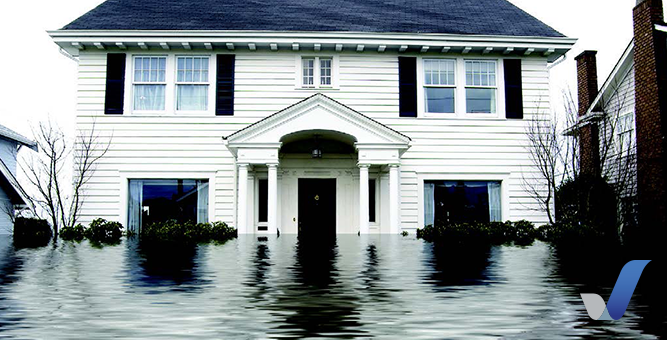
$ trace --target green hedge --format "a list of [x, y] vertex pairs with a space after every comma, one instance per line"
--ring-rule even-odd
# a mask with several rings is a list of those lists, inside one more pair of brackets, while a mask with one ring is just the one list
[[437, 226], [430, 225], [422, 229], [417, 229], [417, 237], [429, 242], [446, 243], [452, 245], [460, 245], [464, 246], [479, 245], [499, 245], [504, 244], [529, 245], [533, 243], [537, 235], [537, 231], [532, 223], [524, 220], [520, 221], [514, 222], [465, 223], [460, 223]]
[[565, 248], [575, 250], [583, 247], [586, 248], [608, 245], [616, 245], [620, 243], [618, 235], [612, 232], [605, 233], [600, 228], [584, 222], [580, 223], [564, 222], [559, 222], [549, 225], [544, 225], [538, 228], [538, 238], [542, 241], [549, 243], [559, 248]]
[[84, 238], [96, 243], [114, 244], [119, 242], [123, 234], [123, 227], [121, 223], [98, 218], [92, 221], [88, 228], [86, 228], [80, 224], [73, 227], [65, 227], [60, 230], [60, 237], [64, 240], [69, 240], [80, 241]]
[[141, 243], [174, 243], [184, 245], [188, 245], [213, 242], [224, 242], [237, 236], [236, 229], [229, 227], [225, 222], [201, 223], [187, 222], [181, 223], [175, 220], [154, 223], [143, 227], [139, 235]]
[[14, 245], [18, 247], [38, 247], [47, 245], [51, 239], [52, 235], [52, 230], [49, 224], [46, 220], [34, 218], [27, 218], [19, 217], [15, 219], [13, 234]]

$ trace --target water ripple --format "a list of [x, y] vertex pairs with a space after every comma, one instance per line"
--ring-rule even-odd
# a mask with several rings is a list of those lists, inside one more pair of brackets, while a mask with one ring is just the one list
[[333, 243], [316, 240], [298, 240], [295, 236], [284, 235], [278, 238], [243, 237], [223, 244], [177, 249], [144, 248], [135, 239], [124, 240], [120, 245], [98, 248], [86, 243], [60, 242], [38, 249], [14, 249], [9, 238], [0, 236], [0, 339], [109, 339], [113, 338], [158, 339], [300, 339], [304, 338], [477, 339], [656, 338], [665, 332], [665, 310], [651, 303], [651, 292], [638, 291], [624, 318], [615, 322], [590, 321], [579, 297], [580, 290], [608, 295], [618, 271], [597, 269], [591, 273], [584, 269], [597, 264], [583, 262], [575, 266], [565, 265], [549, 247], [541, 243], [528, 247], [494, 247], [490, 249], [448, 249], [410, 238], [340, 236]]

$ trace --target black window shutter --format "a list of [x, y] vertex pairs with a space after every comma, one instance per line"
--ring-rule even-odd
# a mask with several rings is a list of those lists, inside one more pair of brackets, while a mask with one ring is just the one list
[[123, 114], [125, 78], [126, 54], [122, 53], [109, 53], [107, 56], [106, 79], [105, 105], [104, 112], [106, 114]]
[[235, 55], [231, 54], [219, 54], [217, 57], [216, 104], [216, 115], [234, 115], [234, 79], [235, 59]]
[[399, 117], [417, 117], [417, 68], [416, 70], [417, 62], [416, 57], [399, 57]]
[[505, 95], [506, 111], [506, 118], [517, 119], [523, 119], [524, 114], [523, 109], [522, 80], [521, 59], [504, 59], [504, 66]]

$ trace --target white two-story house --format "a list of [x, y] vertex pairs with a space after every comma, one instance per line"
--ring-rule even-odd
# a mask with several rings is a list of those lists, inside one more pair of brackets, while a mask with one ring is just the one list
[[436, 223], [527, 219], [540, 224], [548, 220], [522, 186], [527, 173], [535, 172], [526, 150], [525, 128], [530, 118], [549, 112], [549, 64], [563, 56], [575, 42], [504, 0], [465, 1], [289, 0], [203, 0], [199, 1], [109, 0], [50, 35], [59, 46], [78, 60], [77, 124], [79, 131], [94, 128], [104, 138], [112, 138], [110, 147], [85, 190], [84, 223], [98, 217], [119, 221], [134, 231], [149, 223], [166, 219], [227, 222], [243, 234], [284, 233], [316, 234], [397, 233]]

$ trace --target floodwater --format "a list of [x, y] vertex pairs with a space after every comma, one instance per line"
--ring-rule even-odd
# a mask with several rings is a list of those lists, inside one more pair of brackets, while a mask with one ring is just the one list
[[[299, 243], [296, 236], [284, 235], [277, 238], [242, 237], [220, 245], [205, 245], [192, 249], [142, 249], [136, 240], [129, 239], [116, 246], [95, 247], [86, 242], [78, 243], [58, 241], [42, 248], [14, 249], [10, 237], [0, 236], [0, 339], [269, 339], [273, 338], [490, 339], [554, 339], [567, 338], [656, 339], [666, 331], [665, 306], [649, 292], [644, 292], [645, 281], [659, 279], [660, 275], [644, 275], [624, 317], [617, 321], [593, 321], [588, 316], [578, 293], [597, 293], [607, 300], [623, 262], [600, 267], [600, 258], [563, 262], [549, 246], [540, 242], [528, 247], [494, 247], [487, 251], [450, 251], [411, 237], [375, 237], [339, 236], [335, 242], [308, 241]], [[644, 273], [662, 271], [657, 263], [650, 263]]]

